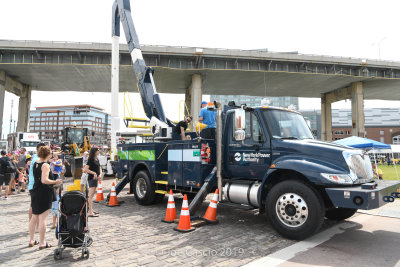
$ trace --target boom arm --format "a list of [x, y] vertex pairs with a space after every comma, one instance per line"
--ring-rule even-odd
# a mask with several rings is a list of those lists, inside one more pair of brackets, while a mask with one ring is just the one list
[[173, 125], [165, 116], [159, 94], [157, 93], [153, 78], [154, 69], [147, 67], [143, 58], [139, 41], [133, 22], [131, 14], [130, 4], [130, 0], [115, 0], [112, 11], [112, 36], [120, 36], [120, 23], [122, 23], [129, 50], [133, 63], [133, 67], [137, 81], [145, 113], [149, 119], [156, 118], [160, 121], [166, 123], [171, 127]]

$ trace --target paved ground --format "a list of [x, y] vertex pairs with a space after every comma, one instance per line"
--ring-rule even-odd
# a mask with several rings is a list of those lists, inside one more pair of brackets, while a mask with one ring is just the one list
[[[174, 225], [161, 223], [166, 207], [166, 199], [160, 204], [146, 207], [138, 205], [132, 196], [125, 190], [120, 193], [119, 200], [126, 202], [119, 207], [110, 208], [100, 204], [95, 204], [95, 209], [101, 213], [100, 218], [90, 218], [89, 225], [94, 242], [90, 250], [90, 259], [80, 260], [81, 250], [67, 248], [64, 252], [65, 259], [55, 262], [53, 258], [53, 249], [39, 251], [37, 247], [28, 248], [27, 215], [29, 200], [27, 193], [10, 197], [8, 201], [0, 200], [0, 266], [48, 266], [53, 265], [78, 266], [82, 264], [86, 266], [119, 266], [123, 265], [136, 266], [239, 266], [250, 263], [255, 266], [271, 255], [274, 260], [272, 266], [282, 265], [287, 266], [294, 264], [300, 265], [361, 266], [370, 266], [380, 263], [384, 266], [393, 266], [397, 264], [399, 256], [396, 252], [400, 246], [400, 219], [373, 216], [365, 214], [355, 216], [348, 222], [335, 224], [330, 221], [325, 222], [324, 231], [308, 240], [300, 242], [296, 242], [280, 237], [267, 222], [264, 215], [257, 215], [252, 211], [246, 211], [220, 205], [218, 211], [219, 225], [210, 225], [199, 228], [193, 232], [184, 234], [173, 231]], [[47, 233], [48, 241], [55, 246], [56, 242], [54, 231]], [[106, 180], [102, 187], [109, 190], [111, 180]], [[178, 212], [181, 205], [181, 196], [176, 201]], [[204, 204], [200, 213], [204, 213], [208, 204]], [[269, 263], [271, 258], [266, 259]], [[49, 216], [49, 227], [51, 221]]]
[[[282, 267], [303, 266], [335, 266], [339, 267], [346, 266], [362, 267], [377, 266], [400, 266], [400, 257], [399, 253], [400, 243], [400, 199], [392, 203], [388, 204], [379, 209], [363, 214], [359, 213], [350, 219], [334, 226], [304, 241], [298, 242], [277, 252], [271, 254], [266, 257], [254, 261], [247, 265], [250, 267], [259, 266], [267, 266], [271, 267], [276, 266]], [[391, 216], [389, 217], [378, 215], [369, 215], [373, 213], [376, 214], [386, 214]]]
[[[126, 190], [120, 193], [119, 200], [126, 202], [119, 207], [110, 208], [103, 205], [96, 204], [95, 208], [102, 214], [97, 218], [90, 218], [89, 225], [94, 242], [90, 250], [90, 258], [86, 260], [80, 260], [81, 250], [67, 248], [64, 252], [65, 259], [56, 264], [77, 266], [83, 263], [87, 266], [133, 265], [148, 266], [197, 266], [201, 265], [234, 266], [239, 266], [293, 244], [295, 242], [280, 237], [267, 222], [264, 215], [256, 215], [252, 212], [220, 206], [218, 210], [218, 218], [221, 224], [204, 226], [190, 233], [180, 233], [173, 230], [174, 225], [159, 222], [164, 217], [167, 200], [157, 205], [144, 207], [137, 204], [132, 195], [128, 195]], [[37, 247], [28, 248], [28, 234], [27, 229], [28, 223], [27, 212], [29, 205], [29, 198], [27, 193], [10, 197], [8, 201], [0, 200], [0, 265], [15, 266], [46, 266], [55, 264], [53, 257], [53, 249], [39, 251]], [[56, 245], [55, 233], [52, 231], [46, 234], [50, 244]], [[110, 188], [110, 180], [103, 182], [103, 188]], [[175, 201], [180, 212], [181, 202], [181, 197]], [[207, 205], [203, 205], [201, 214], [205, 211]], [[49, 216], [49, 227], [51, 221]]]

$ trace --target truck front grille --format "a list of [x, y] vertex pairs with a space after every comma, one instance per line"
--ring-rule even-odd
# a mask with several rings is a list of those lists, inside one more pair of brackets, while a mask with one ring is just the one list
[[358, 179], [371, 179], [373, 178], [373, 174], [371, 162], [369, 157], [367, 154], [363, 155], [362, 155], [356, 154], [358, 155], [352, 155], [352, 158], [351, 156], [353, 166]]

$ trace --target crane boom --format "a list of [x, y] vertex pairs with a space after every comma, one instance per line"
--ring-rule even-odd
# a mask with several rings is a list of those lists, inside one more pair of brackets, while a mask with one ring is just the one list
[[166, 118], [164, 112], [160, 97], [156, 90], [153, 78], [154, 69], [147, 66], [143, 58], [139, 41], [133, 22], [131, 14], [130, 4], [130, 0], [115, 0], [112, 10], [112, 36], [120, 36], [120, 25], [122, 23], [131, 58], [132, 58], [133, 66], [143, 106], [146, 116], [150, 119], [156, 118], [159, 122], [164, 123], [170, 127], [174, 126], [172, 122]]

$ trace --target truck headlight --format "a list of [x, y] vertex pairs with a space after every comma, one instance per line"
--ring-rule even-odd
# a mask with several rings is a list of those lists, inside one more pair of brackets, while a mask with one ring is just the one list
[[350, 174], [335, 174], [321, 173], [322, 177], [328, 180], [333, 183], [340, 184], [353, 184], [354, 180], [351, 178]]
[[342, 153], [345, 160], [349, 169], [349, 176], [353, 181], [353, 182], [357, 180], [358, 179], [352, 159], [352, 155], [357, 155], [361, 154], [361, 151], [357, 150], [353, 150], [355, 151], [343, 151]]

